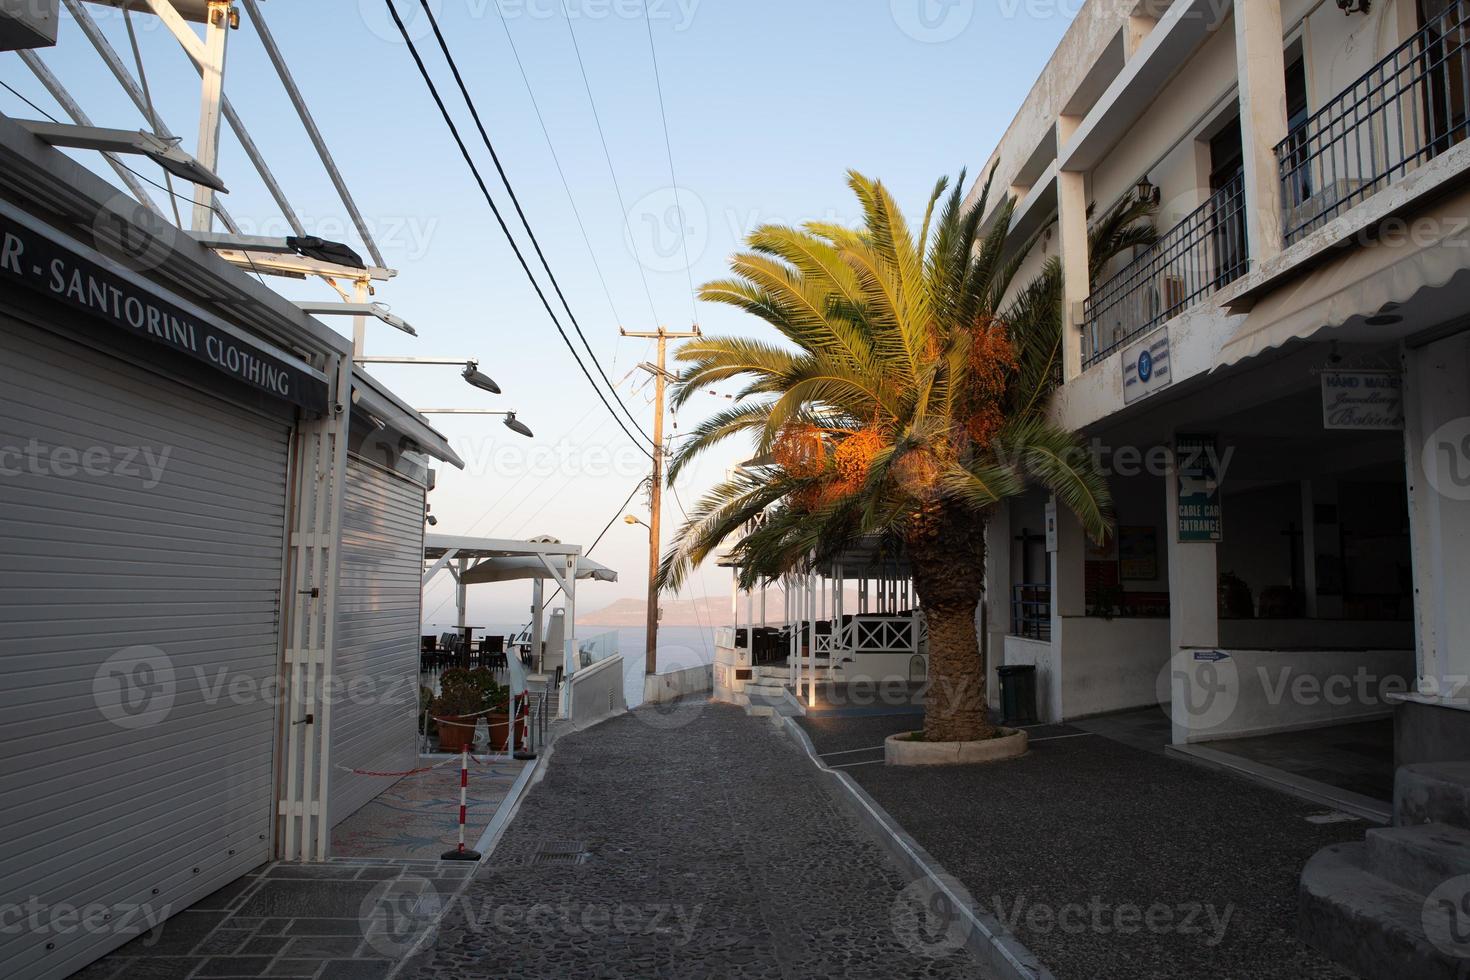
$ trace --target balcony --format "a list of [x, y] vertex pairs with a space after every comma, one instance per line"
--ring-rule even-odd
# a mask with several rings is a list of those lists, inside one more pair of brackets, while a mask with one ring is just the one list
[[1283, 194], [1283, 233], [1285, 245], [1291, 245], [1467, 137], [1467, 108], [1470, 92], [1470, 5], [1455, 4], [1430, 22], [1304, 122], [1275, 148]]
[[1170, 319], [1243, 274], [1248, 267], [1244, 219], [1244, 176], [1238, 172], [1204, 203], [1137, 256], [1131, 263], [1093, 290], [1084, 307], [1083, 365], [1089, 366]]

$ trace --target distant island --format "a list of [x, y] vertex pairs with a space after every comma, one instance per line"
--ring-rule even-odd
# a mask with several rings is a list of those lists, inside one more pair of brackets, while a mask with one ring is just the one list
[[[661, 603], [660, 624], [664, 626], [699, 626], [709, 628], [732, 625], [730, 598], [728, 592], [720, 596], [702, 596], [686, 599], [665, 598]], [[643, 627], [646, 623], [647, 602], [643, 599], [623, 598], [600, 609], [578, 614], [576, 621], [580, 625], [603, 627]], [[784, 620], [784, 603], [780, 590], [767, 590], [766, 607], [768, 621], [774, 624]], [[848, 590], [845, 601], [849, 609], [857, 608], [856, 590]], [[760, 596], [757, 592], [754, 598], [754, 617], [760, 619]], [[741, 596], [741, 617], [745, 616], [745, 598]]]

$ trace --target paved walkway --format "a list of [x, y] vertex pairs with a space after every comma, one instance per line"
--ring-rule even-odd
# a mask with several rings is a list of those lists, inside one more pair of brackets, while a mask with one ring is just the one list
[[[458, 757], [446, 759], [422, 759], [421, 766], [439, 766], [398, 779], [384, 778], [389, 788], [332, 829], [331, 854], [342, 857], [415, 859], [433, 861], [457, 845], [461, 771]], [[467, 845], [473, 847], [527, 763], [502, 756], [480, 756], [470, 763], [466, 832]]]
[[1362, 838], [1367, 825], [1237, 777], [1150, 752], [1067, 725], [1030, 728], [1031, 751], [1020, 759], [988, 765], [898, 768], [881, 765], [883, 737], [914, 726], [912, 718], [802, 718], [817, 752], [852, 777], [967, 890], [975, 903], [1001, 920], [1062, 980], [1137, 980], [1141, 978], [1188, 978], [1192, 980], [1334, 980], [1348, 976], [1295, 937], [1297, 879], [1304, 862], [1323, 845]]
[[424, 925], [428, 947], [403, 976], [564, 978], [735, 977], [808, 978], [981, 977], [966, 951], [927, 936], [911, 902], [915, 889], [877, 847], [829, 803], [808, 761], [787, 737], [735, 707], [686, 701], [676, 707], [644, 708], [556, 742], [545, 778], [529, 794], [496, 851], [437, 925]]

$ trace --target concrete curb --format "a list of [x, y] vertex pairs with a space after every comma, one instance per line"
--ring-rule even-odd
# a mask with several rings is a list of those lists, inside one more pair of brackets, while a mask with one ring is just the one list
[[901, 868], [916, 879], [926, 879], [934, 890], [946, 896], [965, 924], [964, 945], [986, 969], [989, 975], [1004, 980], [1056, 980], [1053, 974], [1011, 933], [997, 920], [980, 909], [960, 882], [951, 875], [864, 790], [846, 773], [831, 769], [818, 756], [810, 739], [793, 716], [782, 718], [782, 729], [801, 748], [823, 777], [823, 786], [836, 805], [860, 826], [867, 830]]
[[1165, 745], [1165, 755], [1234, 775], [1308, 802], [1343, 812], [1382, 826], [1392, 824], [1392, 805], [1351, 791], [1330, 785], [1199, 744], [1172, 745]]
[[484, 868], [529, 790], [544, 777], [554, 746], [553, 738], [538, 753], [536, 758], [528, 762], [507, 793], [474, 848], [482, 855], [475, 872], [465, 877], [453, 892], [443, 898], [438, 922], [417, 941], [412, 949], [389, 970], [383, 980], [396, 980], [411, 968], [415, 969], [427, 963], [431, 957], [443, 918], [468, 888], [480, 869]]

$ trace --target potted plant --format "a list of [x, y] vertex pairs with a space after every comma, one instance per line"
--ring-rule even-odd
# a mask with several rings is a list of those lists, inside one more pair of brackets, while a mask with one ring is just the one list
[[451, 668], [443, 672], [440, 681], [440, 694], [430, 703], [430, 717], [438, 722], [438, 738], [440, 751], [457, 752], [471, 745], [481, 716], [486, 719], [490, 730], [490, 743], [493, 750], [504, 749], [507, 740], [509, 689], [495, 681], [493, 673], [485, 668]]
[[452, 668], [444, 671], [440, 680], [440, 692], [430, 704], [430, 719], [438, 725], [437, 737], [440, 751], [458, 752], [472, 744], [480, 713], [484, 706], [483, 692], [469, 676], [470, 671], [463, 668]]

